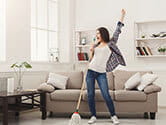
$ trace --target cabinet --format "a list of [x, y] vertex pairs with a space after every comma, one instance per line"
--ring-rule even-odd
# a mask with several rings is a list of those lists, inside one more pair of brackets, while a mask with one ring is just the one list
[[135, 45], [135, 53], [136, 57], [140, 58], [157, 57], [166, 57], [166, 21], [162, 20], [163, 21], [138, 21], [134, 23], [134, 29], [135, 37], [134, 35]]

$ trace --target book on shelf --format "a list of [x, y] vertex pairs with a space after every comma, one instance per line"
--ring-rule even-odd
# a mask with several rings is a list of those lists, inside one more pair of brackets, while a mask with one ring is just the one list
[[84, 53], [85, 59], [86, 60], [88, 61], [89, 60], [88, 53]]
[[146, 50], [148, 51], [149, 55], [153, 55], [150, 48], [147, 46], [145, 46]]
[[142, 47], [140, 47], [141, 51], [142, 51], [142, 55], [146, 55]]
[[144, 55], [144, 53], [142, 49], [140, 48], [142, 47], [137, 47], [135, 48], [139, 51], [140, 55]]
[[78, 59], [79, 61], [83, 61], [84, 59], [84, 54], [81, 52], [80, 52], [76, 55], [78, 55]]
[[144, 48], [146, 47], [142, 47], [144, 51], [145, 55], [149, 55], [146, 49]]
[[138, 46], [136, 47], [137, 53], [137, 55], [152, 55], [151, 49], [147, 46], [143, 46], [143, 47]]
[[88, 61], [89, 59], [88, 53], [84, 52], [81, 52], [77, 53], [77, 54], [79, 62], [80, 61]]
[[136, 50], [137, 55], [141, 55], [140, 51], [137, 49]]

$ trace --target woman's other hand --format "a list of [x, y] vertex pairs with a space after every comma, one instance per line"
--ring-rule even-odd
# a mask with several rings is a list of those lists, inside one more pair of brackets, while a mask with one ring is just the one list
[[96, 44], [92, 43], [90, 49], [91, 52], [95, 51], [94, 50], [94, 45]]
[[90, 49], [89, 57], [89, 61], [91, 61], [93, 57], [94, 53], [94, 49], [95, 43], [92, 43]]

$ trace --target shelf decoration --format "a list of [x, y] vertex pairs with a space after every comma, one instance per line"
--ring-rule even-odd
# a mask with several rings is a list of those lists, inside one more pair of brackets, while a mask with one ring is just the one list
[[159, 53], [163, 55], [165, 55], [166, 53], [166, 47], [159, 47], [158, 50]]

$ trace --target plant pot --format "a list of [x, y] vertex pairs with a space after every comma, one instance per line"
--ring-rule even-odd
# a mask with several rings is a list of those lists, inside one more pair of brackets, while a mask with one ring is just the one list
[[166, 53], [166, 52], [160, 52], [159, 51], [160, 55], [165, 55]]

